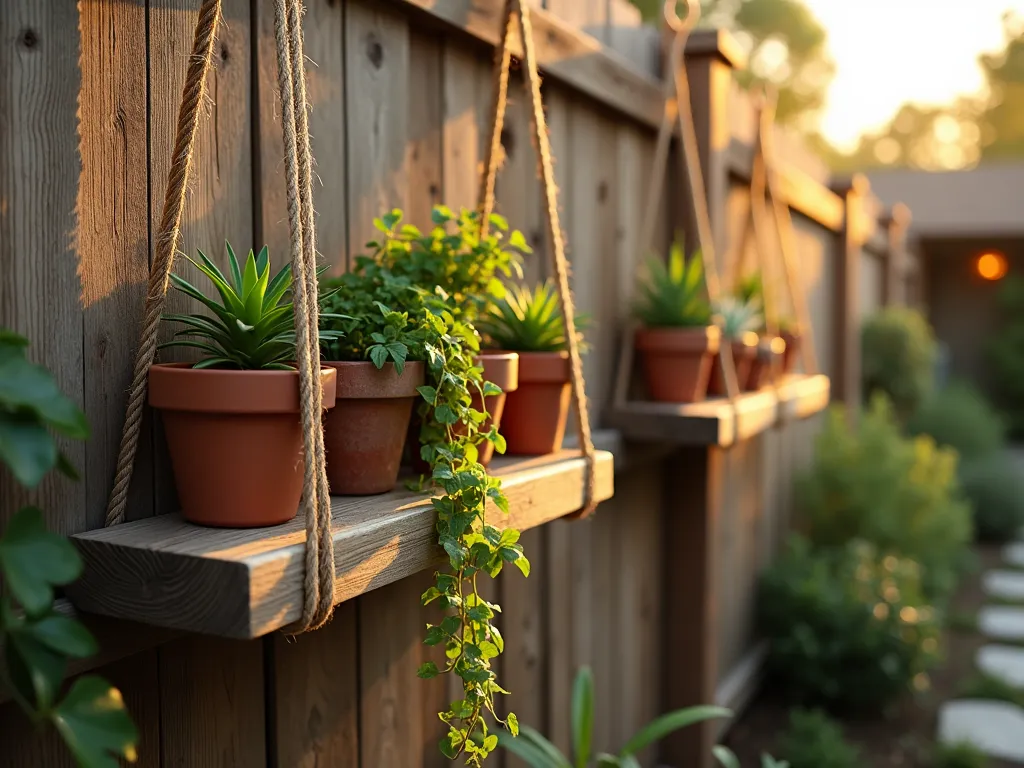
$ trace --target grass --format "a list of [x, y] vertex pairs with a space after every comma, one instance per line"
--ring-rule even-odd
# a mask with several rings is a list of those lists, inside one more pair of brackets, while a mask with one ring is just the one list
[[965, 683], [959, 693], [957, 698], [983, 699], [1007, 702], [1024, 708], [1024, 690], [1015, 687], [1000, 679], [984, 673], [980, 673]]
[[949, 745], [937, 744], [931, 762], [931, 768], [986, 768], [990, 765], [987, 756], [972, 744], [964, 742]]
[[978, 631], [978, 622], [976, 613], [959, 612], [952, 612], [947, 616], [946, 623], [947, 627], [950, 631], [967, 633]]

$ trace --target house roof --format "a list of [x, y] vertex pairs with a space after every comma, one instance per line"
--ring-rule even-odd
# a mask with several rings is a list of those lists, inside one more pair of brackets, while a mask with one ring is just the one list
[[943, 172], [900, 170], [868, 172], [872, 190], [885, 204], [905, 203], [912, 212], [911, 232], [918, 237], [993, 236], [1024, 235], [1024, 163], [981, 166], [971, 170]]

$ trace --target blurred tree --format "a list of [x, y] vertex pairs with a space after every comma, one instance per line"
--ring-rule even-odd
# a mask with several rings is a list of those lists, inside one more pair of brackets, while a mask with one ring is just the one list
[[979, 56], [979, 63], [985, 78], [988, 92], [977, 120], [980, 133], [982, 160], [997, 160], [1024, 156], [1024, 17], [1008, 13], [1003, 18], [1005, 45], [1002, 51]]

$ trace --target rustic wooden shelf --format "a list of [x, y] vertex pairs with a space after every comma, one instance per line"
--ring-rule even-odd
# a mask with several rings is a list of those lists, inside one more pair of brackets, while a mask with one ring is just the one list
[[[305, 530], [302, 517], [277, 527], [245, 530], [203, 528], [187, 523], [176, 513], [84, 533], [72, 537], [86, 563], [83, 576], [67, 592], [78, 610], [173, 629], [244, 639], [256, 638], [294, 622], [301, 614]], [[336, 563], [335, 603], [339, 603], [443, 562], [444, 554], [436, 544], [435, 517], [428, 495], [402, 489], [374, 497], [334, 497], [331, 502]], [[497, 457], [491, 471], [502, 478], [511, 509], [507, 517], [489, 506], [488, 521], [499, 527], [511, 526], [524, 530], [559, 518], [582, 508], [584, 461], [577, 452], [565, 451], [549, 456], [525, 458]], [[601, 502], [613, 495], [613, 458], [606, 450], [597, 452], [596, 498]]]
[[769, 387], [739, 396], [734, 406], [725, 398], [713, 398], [698, 403], [678, 404], [634, 401], [612, 410], [607, 417], [608, 425], [620, 431], [625, 439], [658, 441], [684, 445], [714, 445], [724, 447], [754, 436], [782, 421], [793, 418], [805, 418], [824, 409], [829, 404], [830, 386], [828, 377], [823, 375], [794, 375], [783, 378], [776, 387]]

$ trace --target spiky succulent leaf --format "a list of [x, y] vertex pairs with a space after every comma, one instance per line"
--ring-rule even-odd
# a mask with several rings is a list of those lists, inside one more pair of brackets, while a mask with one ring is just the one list
[[714, 321], [721, 329], [724, 337], [731, 340], [738, 340], [746, 334], [751, 332], [755, 332], [763, 325], [763, 316], [761, 312], [760, 304], [754, 301], [745, 301], [736, 297], [727, 296], [722, 298], [716, 303]]
[[675, 243], [670, 252], [667, 264], [656, 258], [648, 260], [646, 279], [641, 279], [633, 314], [647, 327], [706, 327], [711, 321], [711, 309], [704, 295], [702, 259], [698, 253], [686, 260], [681, 246]]
[[[566, 349], [564, 323], [557, 292], [551, 280], [537, 286], [532, 292], [525, 286], [515, 285], [507, 289], [505, 297], [492, 305], [489, 312], [478, 321], [477, 325], [480, 331], [489, 337], [494, 347], [511, 351], [553, 352]], [[589, 317], [579, 315], [576, 319], [577, 335], [582, 347], [582, 330], [589, 325]]]

